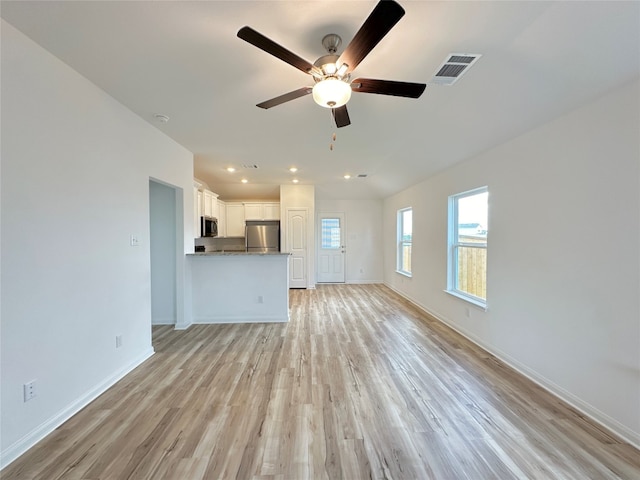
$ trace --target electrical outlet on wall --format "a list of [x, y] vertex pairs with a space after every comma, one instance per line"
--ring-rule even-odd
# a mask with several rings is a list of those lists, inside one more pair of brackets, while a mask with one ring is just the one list
[[115, 339], [116, 341], [116, 348], [120, 348], [122, 345], [122, 335], [117, 335]]
[[138, 235], [134, 234], [133, 234], [131, 235], [130, 236], [130, 245], [133, 246], [139, 246], [140, 244], [140, 240]]
[[31, 380], [33, 381], [28, 382], [23, 385], [23, 388], [24, 402], [26, 402], [32, 399], [37, 396], [36, 385], [36, 380]]

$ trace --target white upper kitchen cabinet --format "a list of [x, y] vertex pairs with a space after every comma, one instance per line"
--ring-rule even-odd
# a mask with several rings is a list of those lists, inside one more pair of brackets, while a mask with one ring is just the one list
[[201, 183], [194, 181], [194, 237], [198, 239], [201, 235], [201, 216], [219, 218], [220, 213], [217, 194], [203, 187]]
[[280, 216], [280, 203], [252, 202], [254, 203], [244, 202], [245, 214], [245, 220], [279, 220]]
[[280, 220], [280, 203], [264, 203], [263, 205], [264, 219], [267, 220]]
[[217, 194], [214, 199], [212, 201], [212, 217], [217, 219], [218, 217], [219, 219], [219, 204], [217, 198]]
[[194, 238], [199, 238], [201, 235], [201, 221], [202, 211], [203, 195], [202, 191], [198, 190], [198, 186], [194, 186]]
[[263, 220], [263, 210], [262, 203], [244, 203], [244, 210], [245, 220]]
[[244, 237], [245, 233], [245, 207], [243, 203], [239, 202], [226, 202], [226, 237]]
[[217, 214], [218, 222], [218, 237], [227, 237], [226, 228], [226, 203], [220, 200], [217, 201], [218, 215]]
[[204, 195], [202, 191], [198, 190], [197, 193], [197, 203], [196, 207], [198, 219], [198, 225], [200, 222], [200, 217], [205, 215], [204, 210]]
[[204, 196], [204, 216], [209, 217], [215, 217], [218, 210], [217, 201], [218, 196], [212, 192], [208, 190], [204, 190], [203, 194]]

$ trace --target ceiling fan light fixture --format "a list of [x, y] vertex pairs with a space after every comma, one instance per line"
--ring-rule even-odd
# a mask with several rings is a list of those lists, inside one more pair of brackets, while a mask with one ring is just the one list
[[336, 76], [342, 77], [346, 74], [349, 67], [346, 63], [343, 63], [337, 70]]
[[351, 96], [351, 86], [344, 81], [333, 77], [329, 77], [315, 84], [312, 90], [312, 95], [315, 102], [319, 105], [326, 108], [337, 108], [346, 104], [349, 100]]
[[332, 75], [336, 74], [337, 68], [336, 64], [334, 63], [327, 63], [322, 66], [323, 73], [326, 75]]

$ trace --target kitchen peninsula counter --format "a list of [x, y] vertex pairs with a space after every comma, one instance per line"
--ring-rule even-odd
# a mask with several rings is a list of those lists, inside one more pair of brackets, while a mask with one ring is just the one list
[[187, 254], [192, 282], [192, 313], [193, 323], [199, 324], [222, 323], [242, 323], [287, 322], [289, 318], [289, 296], [288, 287], [289, 253], [281, 252], [211, 251]]

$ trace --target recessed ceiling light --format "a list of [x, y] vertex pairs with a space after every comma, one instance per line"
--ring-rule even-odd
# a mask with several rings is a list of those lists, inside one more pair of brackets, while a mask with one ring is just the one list
[[297, 167], [292, 167], [288, 169], [290, 170], [289, 171], [292, 173], [298, 172], [296, 171], [298, 170]]
[[232, 173], [236, 171], [237, 170], [233, 167], [227, 167], [226, 170], [227, 172]]
[[246, 178], [242, 178], [244, 179], [241, 179], [241, 182], [244, 184], [248, 183], [248, 180]]
[[348, 179], [347, 180], [351, 178], [351, 175], [349, 174], [345, 174], [344, 177], [344, 179]]
[[292, 182], [297, 184], [299, 181], [298, 179], [293, 179]]

